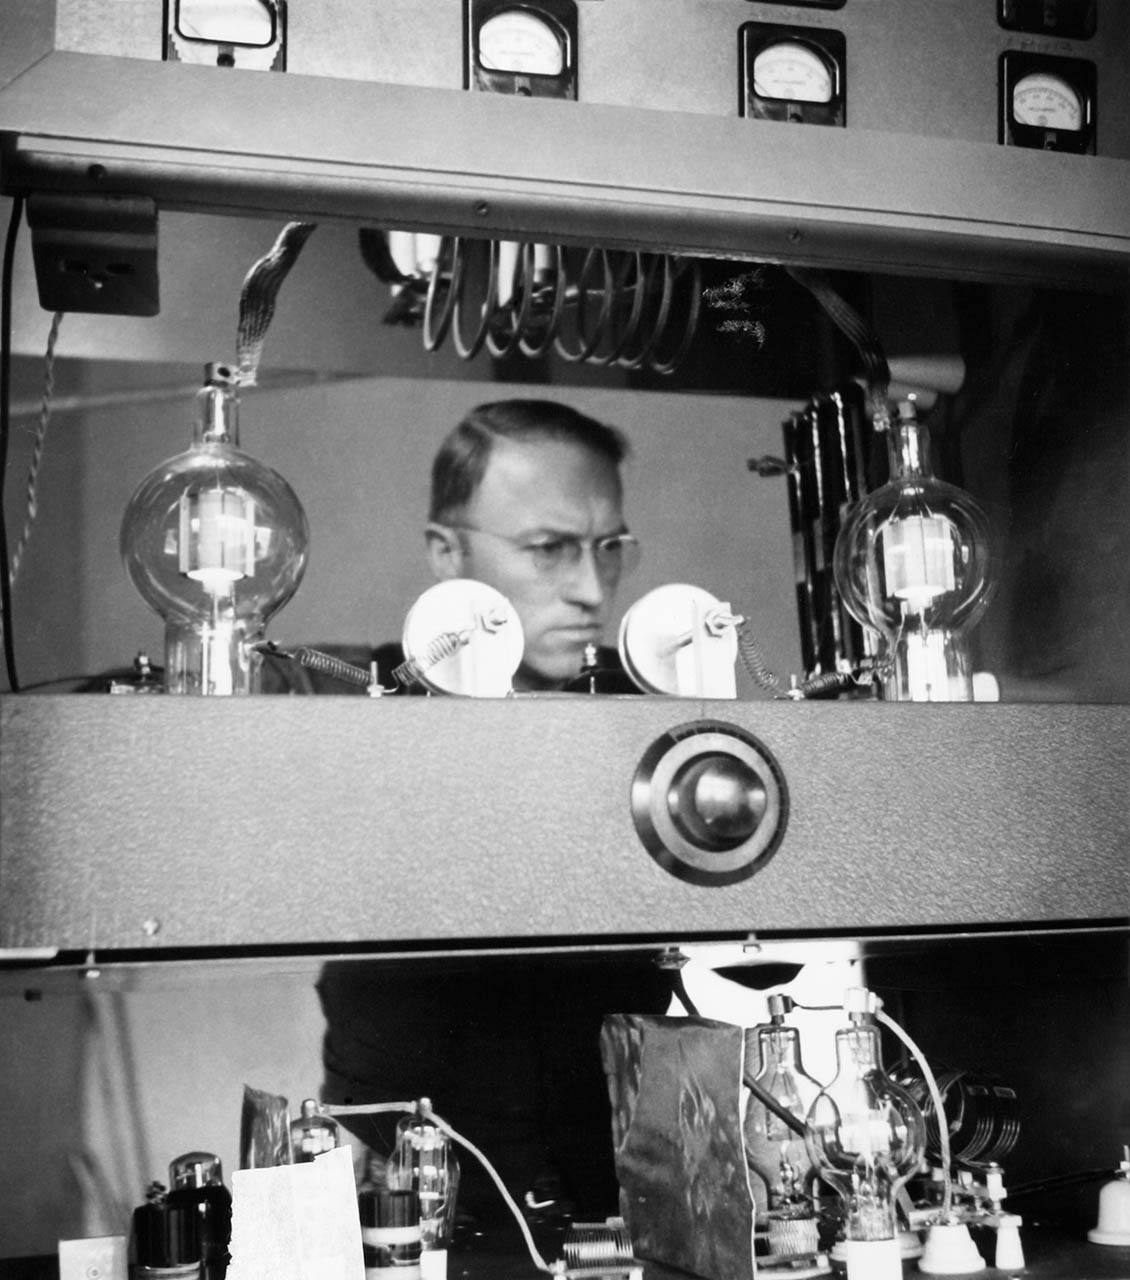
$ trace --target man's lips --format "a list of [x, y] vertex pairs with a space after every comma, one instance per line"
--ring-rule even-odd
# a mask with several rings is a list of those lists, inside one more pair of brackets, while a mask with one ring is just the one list
[[601, 635], [602, 627], [596, 624], [575, 624], [552, 627], [542, 634], [557, 636], [565, 640], [586, 643], [596, 640]]

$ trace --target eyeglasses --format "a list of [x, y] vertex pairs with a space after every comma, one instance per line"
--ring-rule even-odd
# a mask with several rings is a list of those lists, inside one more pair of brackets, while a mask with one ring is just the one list
[[548, 577], [566, 574], [576, 569], [580, 563], [584, 549], [590, 547], [597, 572], [603, 578], [618, 577], [632, 572], [640, 563], [641, 551], [639, 540], [629, 533], [618, 533], [592, 539], [557, 533], [536, 536], [530, 539], [499, 534], [471, 525], [463, 524], [450, 527], [476, 533], [510, 544], [527, 557], [536, 572]]

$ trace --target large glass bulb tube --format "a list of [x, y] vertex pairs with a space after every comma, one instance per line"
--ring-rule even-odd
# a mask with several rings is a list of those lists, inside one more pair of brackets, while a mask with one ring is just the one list
[[922, 1114], [910, 1094], [886, 1075], [882, 1063], [879, 1033], [870, 1013], [870, 992], [853, 988], [844, 1000], [851, 1024], [836, 1033], [837, 1076], [816, 1098], [807, 1118], [807, 1147], [818, 1173], [839, 1192], [845, 1212], [844, 1243], [848, 1280], [900, 1280], [902, 1273], [895, 1198], [908, 1177], [917, 1169], [925, 1147], [925, 1126]]
[[302, 579], [307, 557], [308, 531], [305, 515], [295, 492], [279, 474], [240, 450], [238, 428], [238, 377], [227, 365], [207, 365], [205, 383], [197, 397], [192, 447], [161, 464], [142, 481], [126, 508], [119, 541], [126, 572], [143, 598], [165, 621], [165, 685], [168, 692], [211, 695], [245, 694], [257, 691], [260, 661], [252, 646], [262, 638], [267, 620], [290, 599]]
[[834, 560], [835, 580], [845, 606], [861, 623], [884, 638], [880, 664], [883, 696], [892, 701], [971, 701], [974, 693], [967, 633], [990, 601], [992, 590], [989, 520], [970, 494], [935, 477], [930, 466], [928, 433], [918, 420], [913, 398], [900, 403], [897, 419], [888, 428], [890, 479], [851, 509], [836, 540]]
[[[755, 1028], [755, 1039], [759, 1064], [748, 1100], [743, 1129], [748, 1163], [765, 1184], [769, 1211], [807, 1201], [807, 1187], [811, 1177], [812, 1163], [807, 1151], [803, 1124], [821, 1086], [805, 1072], [802, 1061], [799, 1034], [796, 1028], [784, 1025], [785, 999], [777, 993], [769, 996], [770, 1022]], [[791, 1114], [798, 1123], [798, 1128], [791, 1127], [779, 1112]], [[775, 1100], [780, 1111], [771, 1110], [762, 1099], [767, 1096]]]

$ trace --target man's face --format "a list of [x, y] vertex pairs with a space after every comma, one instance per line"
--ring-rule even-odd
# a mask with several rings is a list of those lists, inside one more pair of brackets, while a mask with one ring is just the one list
[[[586, 645], [596, 643], [607, 621], [620, 571], [597, 565], [590, 540], [624, 532], [620, 476], [615, 463], [574, 443], [550, 440], [517, 441], [497, 440], [493, 447], [482, 483], [460, 520], [442, 564], [433, 551], [433, 564], [439, 576], [473, 578], [491, 586], [509, 598], [521, 622], [525, 639], [524, 658], [514, 680], [515, 688], [528, 690], [554, 687], [579, 675]], [[533, 547], [561, 537], [586, 540], [577, 564], [539, 569]]]

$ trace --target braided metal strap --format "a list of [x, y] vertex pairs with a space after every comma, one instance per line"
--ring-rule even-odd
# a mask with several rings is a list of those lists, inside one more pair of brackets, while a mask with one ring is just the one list
[[64, 313], [59, 311], [54, 314], [48, 337], [44, 366], [44, 384], [33, 451], [26, 484], [26, 514], [24, 524], [11, 558], [10, 583], [13, 587], [17, 580], [23, 557], [30, 539], [33, 525], [38, 513], [38, 482], [45, 446], [54, 389], [55, 350], [59, 331]]
[[317, 223], [291, 222], [283, 228], [270, 252], [253, 265], [244, 280], [240, 297], [237, 348], [238, 364], [241, 386], [256, 385], [258, 367], [267, 330], [273, 318], [278, 291]]

